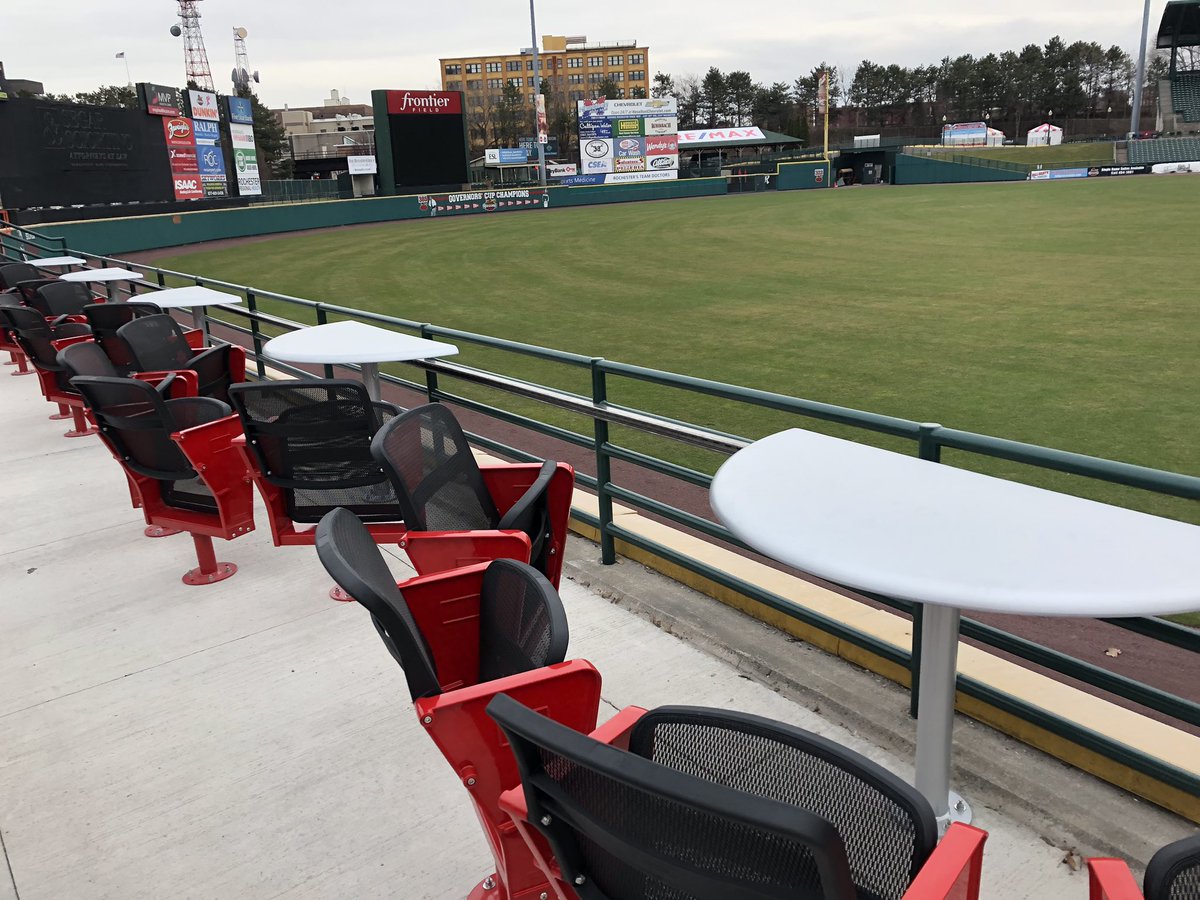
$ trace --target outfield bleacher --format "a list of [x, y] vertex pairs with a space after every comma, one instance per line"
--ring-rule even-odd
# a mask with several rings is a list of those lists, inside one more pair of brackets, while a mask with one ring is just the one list
[[1130, 141], [1128, 145], [1128, 156], [1130, 165], [1149, 165], [1176, 162], [1187, 162], [1200, 160], [1200, 138], [1190, 137], [1176, 137], [1147, 140]]
[[1172, 99], [1173, 110], [1186, 122], [1191, 123], [1200, 122], [1200, 72], [1178, 72], [1171, 81]]

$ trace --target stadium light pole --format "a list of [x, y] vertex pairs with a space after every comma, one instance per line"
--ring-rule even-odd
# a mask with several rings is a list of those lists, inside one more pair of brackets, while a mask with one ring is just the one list
[[547, 184], [545, 164], [545, 145], [540, 142], [540, 125], [537, 99], [541, 94], [541, 73], [539, 65], [538, 43], [536, 29], [534, 0], [530, 0], [529, 4], [530, 12], [531, 40], [534, 75], [533, 109], [534, 123], [534, 138], [538, 153], [539, 184], [544, 188]]
[[1139, 133], [1143, 83], [1145, 75], [1146, 55], [1150, 13], [1150, 0], [1145, 0], [1138, 59], [1133, 94], [1133, 100], [1130, 123], [1130, 135], [1135, 137]]

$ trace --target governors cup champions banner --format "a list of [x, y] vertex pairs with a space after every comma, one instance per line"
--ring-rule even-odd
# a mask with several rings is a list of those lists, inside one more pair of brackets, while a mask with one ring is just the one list
[[563, 184], [574, 185], [666, 180], [678, 178], [679, 156], [677, 101], [672, 98], [610, 99], [578, 100], [580, 154], [579, 175], [563, 178]]

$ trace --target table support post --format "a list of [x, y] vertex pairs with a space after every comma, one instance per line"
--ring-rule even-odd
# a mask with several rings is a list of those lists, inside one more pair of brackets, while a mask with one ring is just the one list
[[939, 830], [944, 832], [950, 821], [970, 821], [971, 809], [962, 798], [951, 794], [949, 784], [952, 747], [954, 707], [960, 609], [928, 603], [924, 608], [922, 626], [921, 672], [922, 678], [917, 727], [916, 787], [930, 803], [939, 822]]
[[204, 337], [204, 344], [208, 345], [210, 337], [208, 317], [204, 306], [196, 306], [192, 308], [193, 325], [196, 329], [201, 330]]
[[363, 381], [369, 396], [373, 401], [377, 401], [381, 400], [381, 388], [379, 374], [379, 367], [377, 363], [362, 363], [360, 367]]

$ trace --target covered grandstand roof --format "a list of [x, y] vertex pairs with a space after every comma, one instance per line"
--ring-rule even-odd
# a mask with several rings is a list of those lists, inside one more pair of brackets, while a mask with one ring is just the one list
[[1158, 29], [1156, 47], [1162, 49], [1200, 45], [1200, 0], [1171, 0], [1166, 6]]

